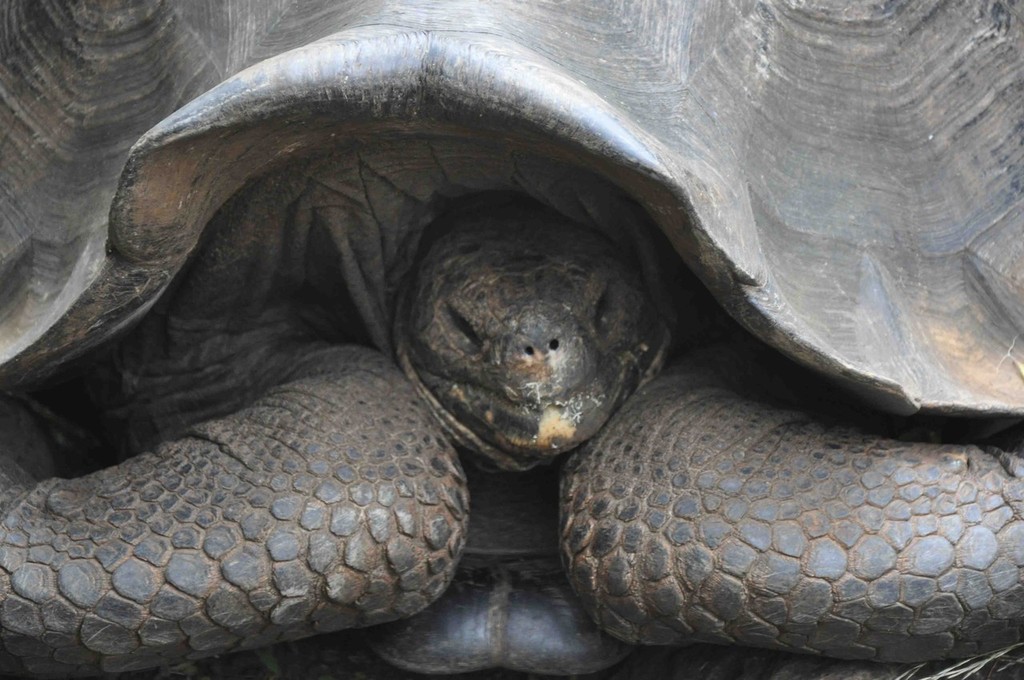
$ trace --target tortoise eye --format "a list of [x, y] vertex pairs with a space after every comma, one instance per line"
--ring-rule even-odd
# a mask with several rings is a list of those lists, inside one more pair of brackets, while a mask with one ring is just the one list
[[477, 350], [483, 349], [483, 341], [477, 333], [470, 322], [461, 314], [450, 305], [446, 305], [446, 311], [451, 325], [458, 335], [467, 340], [471, 346]]

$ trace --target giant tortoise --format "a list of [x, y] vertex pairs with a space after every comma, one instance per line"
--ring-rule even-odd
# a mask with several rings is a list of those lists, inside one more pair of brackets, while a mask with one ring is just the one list
[[[1024, 470], [1011, 442], [1003, 447], [893, 440], [835, 419], [838, 411], [1006, 419], [1024, 415], [1024, 29], [1015, 2], [844, 2], [785, 0], [694, 2], [244, 1], [11, 0], [0, 6], [0, 380], [5, 396], [0, 543], [0, 666], [12, 674], [63, 675], [142, 668], [346, 628], [385, 624], [372, 643], [394, 662], [444, 673], [493, 662], [541, 672], [580, 672], [618, 661], [630, 646], [712, 642], [863, 661], [913, 661], [970, 656], [1020, 641], [1024, 632]], [[48, 444], [58, 465], [81, 464], [68, 447], [93, 437], [124, 462], [72, 479], [49, 478]], [[553, 473], [561, 475], [558, 573], [535, 506]], [[505, 618], [466, 650], [474, 625], [458, 617], [481, 608]], [[743, 331], [701, 321], [705, 288]]]

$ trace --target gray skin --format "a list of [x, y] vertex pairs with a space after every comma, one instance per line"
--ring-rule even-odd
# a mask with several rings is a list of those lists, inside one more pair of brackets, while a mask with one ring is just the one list
[[[464, 549], [469, 509], [465, 476], [445, 429], [463, 446], [474, 436], [502, 449], [517, 468], [550, 455], [552, 441], [542, 435], [544, 410], [577, 394], [606, 395], [615, 404], [648, 379], [596, 436], [570, 456], [563, 473], [561, 551], [583, 606], [606, 632], [633, 643], [725, 642], [876, 660], [963, 656], [1019, 640], [1024, 604], [1018, 569], [1024, 564], [1023, 484], [980, 448], [893, 443], [740, 397], [729, 384], [740, 362], [735, 355], [694, 354], [652, 378], [668, 338], [627, 258], [598, 236], [535, 205], [496, 218], [456, 212], [419, 265], [469, 274], [459, 243], [472, 243], [494, 305], [470, 306], [458, 291], [470, 284], [455, 277], [399, 324], [400, 357], [411, 369], [408, 377], [378, 351], [320, 340], [286, 306], [256, 310], [251, 327], [235, 332], [197, 323], [195, 307], [216, 299], [226, 267], [213, 239], [164, 302], [122, 347], [109, 370], [131, 406], [126, 429], [130, 441], [163, 440], [160, 444], [118, 466], [74, 480], [52, 479], [6, 490], [0, 549], [2, 661], [6, 672], [59, 675], [144, 667], [411, 616], [446, 591]], [[430, 349], [466, 343], [468, 326], [485, 351], [447, 374]], [[599, 332], [604, 287], [625, 291], [611, 314], [635, 331]], [[176, 386], [207, 374], [234, 376], [230, 390], [178, 391]], [[540, 375], [553, 379], [532, 401], [521, 388], [508, 400], [497, 385], [522, 386]], [[524, 444], [525, 418], [537, 423], [533, 448]], [[488, 407], [455, 427], [451, 413]], [[412, 276], [407, 301], [425, 291]], [[561, 276], [579, 256], [578, 277]], [[554, 338], [559, 348], [538, 352], [539, 345]], [[470, 381], [479, 392], [451, 390]], [[492, 418], [485, 414], [499, 408], [513, 415]], [[572, 239], [542, 236], [553, 229]], [[148, 360], [163, 351], [166, 363]]]

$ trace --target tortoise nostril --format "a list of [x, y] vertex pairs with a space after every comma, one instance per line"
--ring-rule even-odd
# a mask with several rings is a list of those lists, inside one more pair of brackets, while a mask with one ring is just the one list
[[550, 350], [556, 350], [559, 348], [559, 344], [560, 344], [558, 339], [553, 339], [549, 342], [548, 346]]

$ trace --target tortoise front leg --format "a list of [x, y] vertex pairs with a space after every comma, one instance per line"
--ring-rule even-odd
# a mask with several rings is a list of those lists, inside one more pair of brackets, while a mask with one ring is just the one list
[[3, 671], [59, 675], [140, 668], [344, 628], [369, 625], [416, 613], [438, 596], [449, 583], [462, 547], [467, 513], [465, 480], [455, 454], [404, 377], [380, 354], [357, 346], [313, 349], [295, 362], [307, 368], [235, 414], [191, 427], [186, 434], [120, 465], [73, 480], [48, 479], [31, 488], [11, 489], [0, 533], [0, 636]]
[[573, 585], [600, 626], [613, 635], [635, 643], [672, 644], [700, 641], [758, 646], [845, 658], [908, 661], [967, 656], [1019, 641], [1024, 620], [1024, 592], [1020, 570], [1024, 562], [1024, 481], [1010, 475], [997, 458], [974, 446], [944, 446], [879, 439], [849, 428], [824, 426], [805, 415], [745, 399], [722, 386], [713, 373], [691, 361], [666, 372], [632, 398], [595, 440], [571, 458], [562, 474], [563, 554]]

